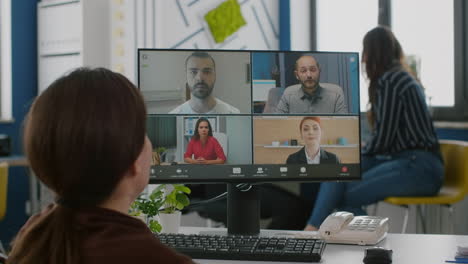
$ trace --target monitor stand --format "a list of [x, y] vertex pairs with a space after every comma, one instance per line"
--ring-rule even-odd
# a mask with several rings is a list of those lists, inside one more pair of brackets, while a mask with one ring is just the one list
[[260, 235], [260, 195], [259, 188], [254, 185], [245, 184], [239, 185], [241, 184], [227, 183], [227, 231], [211, 231], [201, 232], [201, 234], [218, 235]]
[[260, 195], [258, 186], [252, 185], [248, 185], [244, 188], [240, 188], [234, 184], [227, 184], [227, 227], [229, 235], [258, 235], [260, 232]]
[[223, 236], [230, 235], [261, 236], [269, 237], [273, 236], [278, 237], [292, 238], [303, 237], [310, 237], [317, 238], [316, 235], [304, 235], [302, 231], [262, 230], [260, 233], [260, 191], [258, 185], [242, 184], [227, 184], [227, 229], [219, 230], [201, 231], [200, 234], [205, 235], [219, 235]]

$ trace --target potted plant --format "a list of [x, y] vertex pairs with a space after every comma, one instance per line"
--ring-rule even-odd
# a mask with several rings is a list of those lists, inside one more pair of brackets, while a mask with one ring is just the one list
[[159, 165], [163, 162], [165, 161], [165, 157], [166, 153], [165, 153], [167, 149], [164, 147], [160, 147], [153, 149], [153, 164], [155, 165]]
[[[151, 192], [147, 198], [139, 197], [132, 205], [130, 214], [136, 216], [143, 214], [147, 215], [147, 223], [151, 231], [158, 233], [162, 231], [166, 233], [177, 233], [180, 225], [181, 211], [179, 211], [191, 203], [187, 195], [191, 193], [191, 190], [186, 186], [178, 184], [169, 185], [165, 184], [161, 184]], [[159, 221], [154, 218], [159, 215]]]

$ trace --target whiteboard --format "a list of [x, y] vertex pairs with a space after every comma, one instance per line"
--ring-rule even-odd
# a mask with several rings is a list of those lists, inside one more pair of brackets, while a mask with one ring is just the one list
[[247, 24], [220, 43], [215, 43], [207, 24], [203, 17], [206, 13], [220, 5], [226, 0], [119, 0], [111, 2], [111, 26], [112, 30], [111, 43], [111, 69], [122, 73], [136, 83], [136, 67], [137, 61], [136, 54], [138, 48], [163, 48], [186, 49], [213, 49], [260, 50], [279, 49], [279, 0], [238, 0], [241, 13]]

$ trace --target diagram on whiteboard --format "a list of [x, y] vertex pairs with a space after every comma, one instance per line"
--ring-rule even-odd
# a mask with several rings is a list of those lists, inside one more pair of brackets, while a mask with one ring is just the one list
[[239, 50], [250, 49], [258, 50], [279, 49], [279, 0], [143, 0], [119, 0], [112, 1], [111, 8], [112, 46], [111, 63], [114, 70], [121, 72], [131, 79], [135, 81], [136, 50], [140, 48], [207, 49], [232, 49]]

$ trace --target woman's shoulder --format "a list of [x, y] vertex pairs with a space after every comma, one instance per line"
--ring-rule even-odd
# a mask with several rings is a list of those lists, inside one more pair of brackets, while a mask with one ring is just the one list
[[208, 139], [209, 142], [218, 143], [219, 143], [217, 139], [213, 136], [209, 136]]
[[331, 152], [327, 151], [323, 149], [321, 149], [321, 154], [323, 157], [324, 158], [338, 162], [339, 162], [339, 159], [337, 155]]
[[140, 258], [154, 262], [159, 261], [159, 263], [190, 263], [186, 257], [178, 254], [172, 250], [163, 245], [149, 229], [144, 222], [133, 217], [116, 212], [105, 210], [96, 209], [82, 214], [78, 221], [82, 229], [87, 230], [83, 235], [83, 250], [86, 263], [99, 263], [100, 258], [107, 260], [104, 262], [121, 263], [133, 263]]
[[289, 155], [287, 159], [287, 163], [293, 164], [294, 163], [303, 163], [303, 162], [299, 161], [305, 159], [305, 152], [304, 147], [302, 148], [296, 152], [293, 153]]
[[94, 241], [94, 243], [85, 243], [83, 250], [84, 259], [83, 263], [116, 263], [120, 264], [145, 262], [154, 263], [192, 263], [192, 261], [187, 257], [178, 253], [164, 245], [157, 239], [155, 235], [150, 232], [146, 233], [134, 233], [126, 232], [119, 236], [101, 243]]
[[381, 87], [391, 86], [391, 90], [396, 91], [399, 95], [406, 90], [411, 87], [420, 87], [419, 83], [414, 76], [407, 71], [402, 69], [397, 69], [395, 70], [387, 71], [379, 78], [378, 82]]
[[411, 74], [407, 71], [403, 69], [399, 68], [394, 68], [385, 72], [380, 76], [378, 80], [381, 82], [384, 81], [388, 81], [393, 82], [398, 81], [402, 79], [409, 78], [413, 78]]

